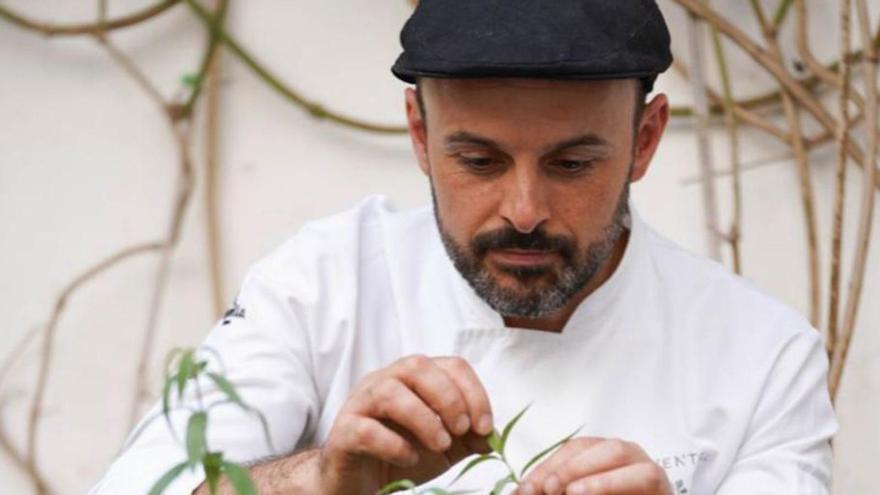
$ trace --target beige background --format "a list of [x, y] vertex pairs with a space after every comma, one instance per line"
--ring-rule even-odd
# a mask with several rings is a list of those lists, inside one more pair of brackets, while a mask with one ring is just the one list
[[[164, 121], [152, 102], [88, 39], [44, 39], [0, 22], [0, 263], [1, 357], [26, 331], [46, 323], [56, 294], [71, 278], [98, 259], [126, 245], [162, 236], [169, 218], [176, 173], [175, 151]], [[385, 193], [402, 209], [428, 201], [427, 184], [417, 169], [406, 138], [374, 136], [316, 121], [269, 90], [243, 66], [226, 56], [222, 85], [221, 208], [228, 300], [248, 266], [311, 219], [347, 208], [366, 194]], [[42, 462], [59, 494], [82, 493], [102, 474], [124, 437], [136, 356], [146, 319], [157, 258], [151, 254], [124, 263], [75, 294], [59, 326], [56, 367], [50, 383], [41, 437]], [[251, 0], [233, 3], [229, 28], [285, 80], [313, 99], [350, 114], [385, 123], [403, 123], [402, 85], [387, 70], [398, 53], [397, 34], [410, 9], [405, 0]], [[842, 494], [874, 494], [880, 482], [880, 393], [880, 225], [877, 221], [858, 330], [840, 397], [835, 487]], [[744, 263], [746, 276], [770, 294], [806, 311], [807, 284], [803, 224], [793, 164], [781, 159], [744, 175]], [[662, 144], [648, 177], [633, 189], [639, 210], [657, 229], [694, 251], [704, 252], [699, 187], [684, 181], [697, 174], [695, 139], [689, 122], [675, 121]], [[158, 379], [162, 354], [172, 346], [198, 344], [216, 317], [210, 304], [200, 188], [187, 217], [182, 242], [174, 257], [169, 290], [160, 314], [158, 353], [150, 373]], [[178, 7], [145, 25], [113, 36], [146, 70], [167, 96], [180, 90], [180, 76], [195, 69], [203, 40], [201, 27], [186, 8]], [[23, 442], [27, 392], [33, 383], [37, 350], [31, 346], [2, 390], [10, 402], [1, 423], [17, 442]], [[3, 4], [48, 21], [91, 20], [95, 12], [92, 2], [3, 0]], [[828, 255], [834, 148], [828, 146], [814, 155], [813, 166], [819, 198], [823, 257]], [[834, 55], [834, 11], [825, 0], [812, 2], [814, 28], [824, 33], [816, 49], [828, 60]], [[732, 49], [737, 91], [744, 95], [767, 88], [768, 80]], [[744, 161], [776, 157], [786, 150], [758, 132], [744, 131]], [[29, 494], [29, 486], [0, 453], [0, 474], [4, 493]], [[676, 53], [686, 55], [681, 11], [667, 0], [660, 2], [673, 27]], [[677, 103], [689, 103], [687, 86], [673, 74], [662, 79], [659, 86]], [[123, 14], [149, 4], [146, 0], [111, 1], [111, 14]], [[718, 163], [726, 167], [726, 141], [720, 128], [714, 141]], [[725, 220], [729, 209], [728, 180], [718, 180]], [[848, 205], [848, 226], [854, 226], [855, 194]], [[850, 172], [849, 188], [855, 192], [859, 173]]]

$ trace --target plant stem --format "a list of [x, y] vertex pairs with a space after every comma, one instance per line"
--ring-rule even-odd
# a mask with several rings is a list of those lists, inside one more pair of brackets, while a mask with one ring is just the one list
[[217, 35], [227, 48], [266, 83], [289, 101], [305, 109], [315, 118], [324, 119], [349, 127], [365, 131], [388, 134], [401, 134], [407, 132], [407, 128], [402, 126], [390, 126], [366, 122], [328, 110], [319, 104], [308, 100], [297, 92], [286, 86], [273, 74], [263, 66], [248, 52], [227, 32], [217, 24], [214, 18], [201, 6], [197, 0], [184, 0], [187, 4], [209, 28], [215, 30]]

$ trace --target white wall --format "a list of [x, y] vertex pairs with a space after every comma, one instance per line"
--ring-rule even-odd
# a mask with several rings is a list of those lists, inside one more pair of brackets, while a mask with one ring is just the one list
[[[46, 39], [0, 23], [0, 296], [0, 314], [4, 315], [0, 354], [5, 356], [24, 333], [46, 322], [57, 291], [84, 268], [122, 246], [163, 236], [170, 211], [176, 170], [175, 151], [164, 121], [152, 103], [90, 39]], [[227, 56], [223, 80], [221, 209], [228, 299], [248, 266], [310, 219], [346, 208], [366, 194], [385, 193], [404, 209], [428, 201], [428, 187], [413, 162], [407, 138], [374, 136], [316, 121], [263, 86], [245, 67]], [[135, 358], [145, 326], [157, 257], [150, 255], [128, 261], [75, 293], [60, 323], [55, 363], [40, 442], [42, 462], [60, 494], [82, 493], [102, 472], [123, 439]], [[397, 34], [410, 9], [407, 0], [252, 0], [232, 3], [231, 28], [281, 78], [327, 106], [379, 122], [403, 123], [402, 84], [391, 77], [388, 68], [398, 53]], [[839, 402], [841, 430], [836, 442], [836, 489], [843, 494], [873, 493], [880, 480], [875, 464], [880, 454], [880, 307], [880, 222], [875, 221], [873, 244], [860, 320]], [[745, 174], [744, 263], [747, 277], [772, 294], [804, 311], [807, 307], [806, 254], [796, 177], [792, 163], [782, 161]], [[686, 123], [673, 124], [646, 179], [633, 190], [640, 211], [657, 229], [697, 252], [704, 251], [699, 188], [682, 182], [698, 173], [693, 133]], [[198, 343], [214, 320], [210, 304], [205, 251], [201, 189], [187, 216], [182, 241], [173, 261], [169, 291], [159, 316], [159, 358], [172, 346]], [[147, 24], [113, 36], [143, 66], [166, 95], [176, 94], [181, 74], [195, 69], [203, 40], [201, 27], [182, 6]], [[38, 352], [32, 345], [2, 389], [10, 403], [0, 423], [20, 444]], [[95, 8], [88, 2], [5, 0], [2, 4], [47, 20], [90, 20]], [[821, 207], [822, 255], [827, 259], [833, 168], [833, 147], [816, 153], [813, 168]], [[784, 149], [760, 133], [746, 131], [743, 136], [745, 160], [776, 155]], [[768, 81], [736, 55], [738, 91], [759, 91]], [[0, 454], [0, 471], [5, 493], [30, 493], [24, 479]], [[684, 54], [680, 11], [668, 0], [660, 3], [670, 17], [678, 53]], [[659, 83], [676, 103], [688, 103], [687, 87], [673, 75]], [[855, 226], [857, 172], [850, 172], [847, 226]], [[828, 2], [815, 2], [813, 21], [819, 28], [835, 15]], [[151, 3], [146, 0], [111, 2], [111, 13], [121, 14]], [[726, 166], [726, 142], [720, 130], [715, 141], [718, 163]], [[718, 182], [726, 219], [729, 182]], [[161, 358], [153, 360], [151, 376], [158, 377]], [[830, 45], [819, 53], [831, 57], [835, 49]]]

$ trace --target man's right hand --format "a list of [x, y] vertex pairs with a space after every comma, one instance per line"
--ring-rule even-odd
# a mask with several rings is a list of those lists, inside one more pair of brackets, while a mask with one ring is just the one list
[[422, 354], [402, 358], [387, 367], [368, 374], [356, 385], [339, 412], [326, 442], [321, 449], [319, 461], [319, 485], [321, 495], [371, 495], [391, 481], [407, 478], [418, 484], [434, 478], [468, 455], [491, 451], [485, 439], [493, 427], [491, 407], [485, 390], [470, 365], [463, 359], [456, 357], [427, 357]]

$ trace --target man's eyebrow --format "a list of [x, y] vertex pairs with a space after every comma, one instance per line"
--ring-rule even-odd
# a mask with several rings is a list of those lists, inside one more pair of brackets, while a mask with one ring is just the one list
[[458, 131], [445, 138], [444, 143], [447, 148], [457, 144], [470, 144], [499, 149], [503, 148], [500, 144], [490, 139], [464, 131]]
[[[546, 156], [574, 147], [585, 146], [600, 148], [606, 150], [611, 148], [611, 143], [597, 135], [593, 133], [584, 134], [572, 137], [548, 146], [543, 150], [542, 154]], [[504, 146], [488, 138], [465, 131], [458, 131], [445, 138], [445, 147], [449, 148], [457, 144], [469, 144], [504, 150]]]
[[555, 144], [549, 146], [544, 149], [543, 155], [550, 155], [571, 148], [582, 146], [594, 147], [606, 150], [610, 149], [612, 146], [610, 142], [593, 133], [588, 133], [567, 139]]

